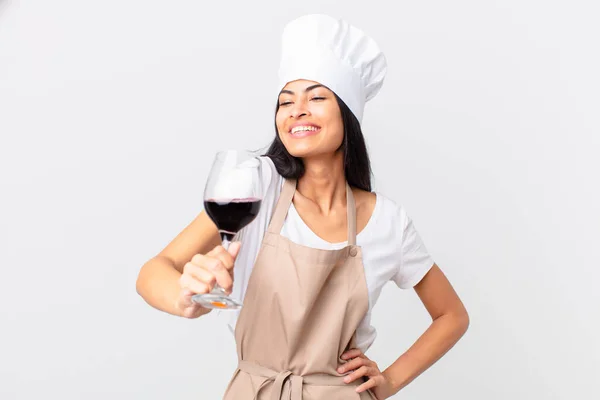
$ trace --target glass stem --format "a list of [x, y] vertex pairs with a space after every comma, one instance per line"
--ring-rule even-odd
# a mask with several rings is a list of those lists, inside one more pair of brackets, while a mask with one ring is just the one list
[[[227, 251], [231, 243], [231, 241], [227, 239], [227, 237], [223, 234], [221, 235], [222, 239], [222, 245], [225, 249]], [[217, 292], [221, 294], [225, 294], [225, 290], [223, 288], [222, 289], [218, 283], [215, 283], [214, 287], [213, 285], [213, 292]]]
[[228, 250], [231, 243], [231, 241], [227, 239], [227, 238], [223, 236], [222, 239], [222, 246], [226, 249], [224, 250]]

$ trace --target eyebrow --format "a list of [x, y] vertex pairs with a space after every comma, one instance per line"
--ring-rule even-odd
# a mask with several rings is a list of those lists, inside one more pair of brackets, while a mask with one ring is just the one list
[[[316, 84], [306, 88], [304, 91], [305, 93], [317, 88], [321, 87], [325, 87], [324, 85], [320, 84]], [[282, 94], [287, 94], [294, 95], [295, 93], [293, 91], [285, 89], [284, 89], [279, 93]]]

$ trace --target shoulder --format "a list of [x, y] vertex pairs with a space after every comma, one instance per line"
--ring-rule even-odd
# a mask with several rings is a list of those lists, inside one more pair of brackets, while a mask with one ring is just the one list
[[377, 192], [377, 197], [382, 209], [386, 216], [395, 218], [396, 219], [405, 219], [407, 215], [406, 216], [406, 211], [402, 204], [381, 193]]
[[261, 163], [261, 169], [263, 185], [264, 185], [263, 190], [267, 193], [271, 192], [274, 193], [279, 193], [282, 183], [284, 179], [278, 172], [275, 165], [269, 156], [260, 156], [258, 158]]
[[[369, 192], [359, 189], [353, 188], [353, 193], [355, 197], [357, 214], [357, 223], [358, 227], [369, 227], [369, 231], [374, 235], [380, 237], [384, 237], [388, 240], [394, 241], [394, 238], [401, 238], [404, 230], [408, 222], [408, 218], [405, 210], [403, 206], [380, 192]], [[373, 225], [377, 228], [373, 230]]]
[[273, 161], [268, 156], [260, 156], [262, 180], [263, 185], [262, 189], [263, 193], [263, 204], [261, 207], [265, 218], [269, 218], [278, 200], [285, 179], [279, 174]]
[[261, 165], [262, 203], [258, 214], [254, 220], [240, 231], [237, 240], [246, 241], [252, 240], [255, 244], [260, 242], [254, 242], [256, 238], [261, 238], [269, 223], [273, 212], [279, 198], [283, 181], [283, 177], [278, 173], [274, 164], [270, 158], [266, 156], [258, 156]]
[[352, 192], [354, 196], [357, 215], [360, 218], [361, 215], [367, 217], [367, 219], [372, 216], [376, 206], [377, 201], [377, 197], [376, 193], [367, 191], [353, 187]]
[[368, 210], [372, 213], [376, 208], [381, 209], [388, 216], [392, 214], [400, 216], [406, 214], [403, 206], [381, 192], [369, 192], [356, 188], [351, 188], [355, 197], [357, 210], [362, 208]]
[[374, 193], [365, 192], [367, 197], [366, 204], [372, 205], [373, 209], [372, 216], [379, 227], [385, 226], [401, 235], [409, 220], [409, 218], [405, 209], [402, 204], [380, 192], [372, 192]]
[[266, 156], [259, 156], [258, 159], [261, 163], [261, 167], [263, 170], [263, 176], [265, 171], [269, 173], [269, 175], [276, 174], [277, 174], [277, 171], [275, 166], [273, 162], [270, 157]]

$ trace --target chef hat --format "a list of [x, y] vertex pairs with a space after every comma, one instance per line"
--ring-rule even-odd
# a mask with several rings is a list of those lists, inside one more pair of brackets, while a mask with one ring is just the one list
[[300, 17], [288, 23], [284, 29], [281, 42], [282, 48], [279, 72], [279, 91], [289, 82], [300, 79], [316, 81], [327, 87], [343, 100], [360, 122], [362, 119], [365, 103], [376, 95], [382, 86], [387, 66], [385, 57], [374, 40], [357, 28], [342, 20], [323, 15], [314, 14]]

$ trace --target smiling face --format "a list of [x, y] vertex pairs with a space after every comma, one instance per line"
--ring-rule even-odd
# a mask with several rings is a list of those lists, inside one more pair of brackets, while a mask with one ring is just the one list
[[304, 158], [336, 152], [341, 146], [344, 136], [344, 128], [339, 106], [333, 92], [316, 82], [304, 80], [297, 80], [288, 83], [279, 94], [278, 109], [276, 115], [276, 124], [279, 136], [288, 152], [295, 157]]

